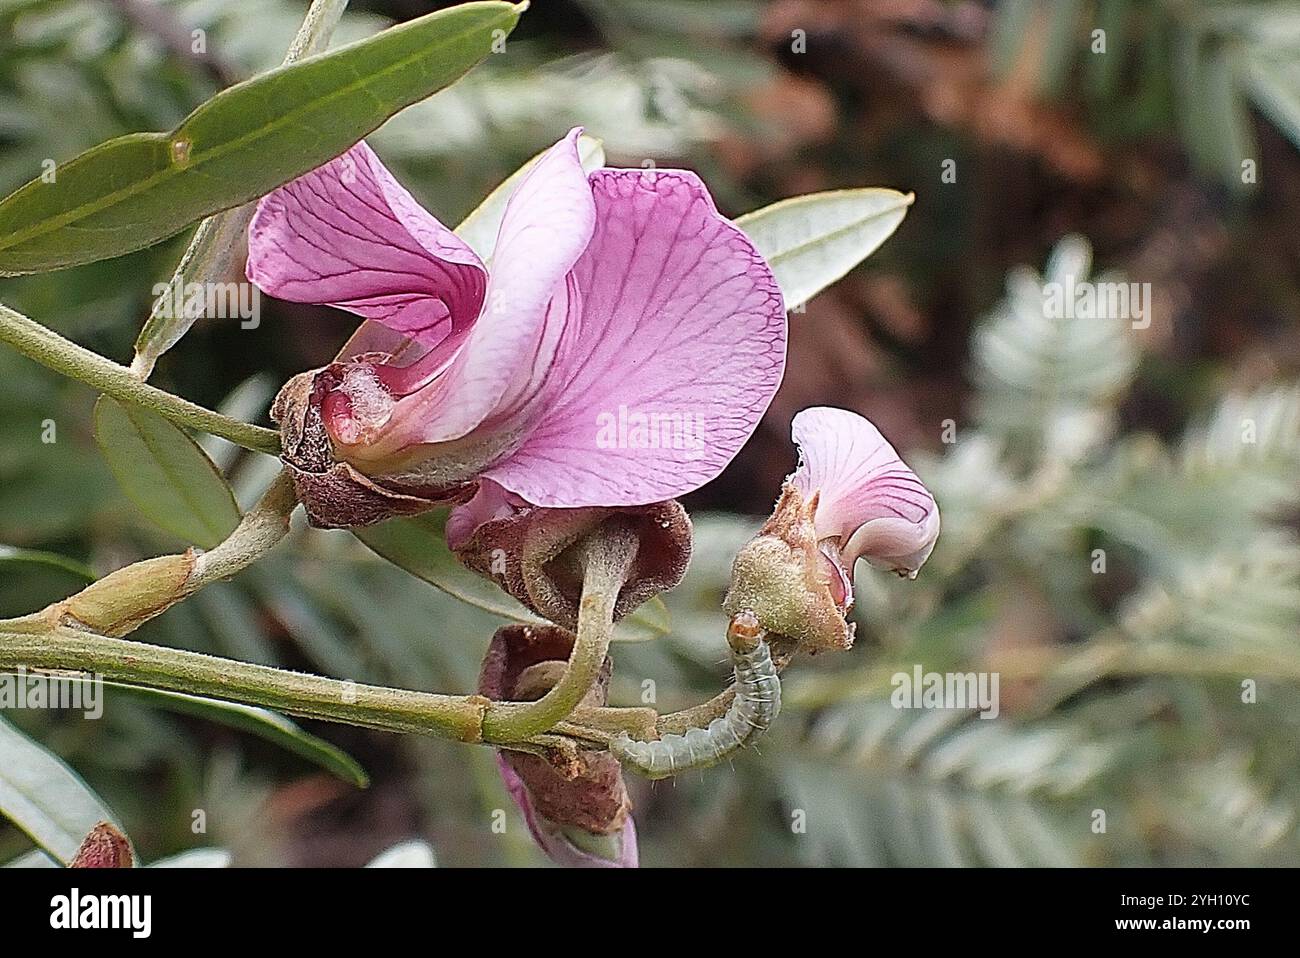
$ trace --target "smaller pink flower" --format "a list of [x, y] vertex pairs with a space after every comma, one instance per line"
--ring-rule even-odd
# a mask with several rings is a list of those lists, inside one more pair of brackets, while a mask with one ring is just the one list
[[855, 628], [848, 616], [853, 604], [853, 570], [858, 558], [913, 579], [932, 551], [939, 532], [939, 511], [931, 494], [869, 420], [849, 411], [819, 406], [798, 413], [793, 420], [792, 434], [801, 454], [796, 471], [788, 477], [771, 517], [737, 556], [724, 606], [730, 614], [755, 614], [764, 628], [792, 639], [797, 647], [812, 652], [852, 647]]
[[854, 412], [828, 407], [812, 407], [795, 415], [791, 434], [801, 453], [800, 463], [789, 481], [807, 502], [815, 504], [813, 521], [819, 546], [833, 563], [845, 601], [852, 595], [852, 568], [860, 557], [872, 565], [913, 579], [933, 550], [940, 528], [939, 510], [933, 496], [872, 423]]

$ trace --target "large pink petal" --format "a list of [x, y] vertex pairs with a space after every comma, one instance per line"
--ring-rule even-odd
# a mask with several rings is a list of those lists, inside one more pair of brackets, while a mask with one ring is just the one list
[[520, 182], [508, 202], [496, 244], [484, 311], [459, 353], [434, 383], [398, 403], [380, 451], [394, 451], [420, 443], [434, 443], [460, 439], [488, 419], [505, 420], [534, 394], [549, 369], [571, 306], [566, 276], [588, 245], [596, 219], [591, 190], [581, 165], [577, 145], [579, 127], [550, 149]]
[[449, 230], [425, 211], [383, 166], [364, 141], [331, 162], [272, 192], [260, 201], [249, 230], [248, 278], [270, 295], [289, 301], [331, 305], [356, 313], [447, 354], [468, 334], [483, 306], [487, 274], [477, 256]]
[[806, 500], [816, 493], [819, 498], [814, 521], [820, 539], [836, 539], [846, 567], [851, 570], [857, 558], [863, 557], [872, 565], [914, 575], [931, 553], [939, 531], [939, 511], [931, 494], [872, 423], [854, 412], [828, 407], [815, 407], [798, 412], [792, 423], [793, 438], [801, 452], [801, 462], [790, 480]]
[[[485, 473], [509, 490], [540, 506], [637, 505], [685, 494], [717, 476], [749, 437], [778, 387], [784, 369], [786, 320], [780, 293], [769, 268], [747, 237], [717, 212], [705, 187], [693, 173], [680, 171], [598, 170], [589, 176], [596, 214], [595, 233], [573, 271], [562, 341], [556, 344], [546, 384], [515, 410], [515, 422], [526, 421], [527, 439], [514, 454]], [[498, 244], [493, 271], [503, 268], [502, 247]]]

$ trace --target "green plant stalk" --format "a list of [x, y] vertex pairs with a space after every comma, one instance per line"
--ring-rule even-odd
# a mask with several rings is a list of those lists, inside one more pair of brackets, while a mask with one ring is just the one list
[[279, 543], [288, 532], [290, 515], [298, 505], [289, 473], [282, 471], [224, 541], [208, 551], [190, 549], [185, 552], [142, 560], [112, 572], [73, 595], [32, 614], [0, 622], [0, 628], [28, 632], [66, 625], [93, 633], [117, 637], [122, 637], [214, 581], [229, 578], [261, 558]]
[[494, 741], [524, 740], [548, 731], [573, 713], [596, 682], [607, 656], [613, 633], [613, 616], [615, 604], [636, 551], [636, 541], [627, 533], [612, 533], [593, 542], [585, 551], [582, 596], [579, 606], [576, 638], [565, 672], [545, 695], [533, 702], [498, 704], [486, 715], [483, 728], [485, 738]]
[[313, 0], [300, 28], [286, 53], [283, 64], [289, 65], [303, 58], [323, 51], [327, 46], [348, 5], [348, 0]]
[[[169, 326], [168, 305], [186, 284], [215, 278], [229, 267], [233, 253], [251, 221], [256, 205], [251, 203], [207, 217], [200, 223], [179, 262], [170, 281], [168, 293], [157, 299], [138, 337], [130, 370], [141, 380], [148, 379], [158, 358], [182, 338], [192, 325], [192, 320]], [[286, 66], [325, 49], [348, 4], [348, 0], [314, 0], [283, 61]]]
[[66, 626], [32, 631], [12, 631], [0, 625], [0, 672], [23, 668], [30, 672], [82, 672], [130, 685], [186, 693], [271, 708], [292, 715], [396, 732], [432, 734], [469, 742], [481, 741], [482, 719], [489, 702], [481, 696], [453, 696], [379, 687], [288, 671], [197, 653], [104, 636]]
[[[73, 596], [32, 615], [0, 621], [0, 671], [90, 673], [128, 686], [185, 693], [274, 709], [287, 714], [395, 732], [431, 734], [467, 742], [485, 742], [534, 752], [557, 747], [577, 748], [574, 740], [605, 742], [613, 730], [653, 728], [654, 710], [581, 707], [581, 701], [600, 673], [611, 639], [614, 601], [636, 549], [632, 539], [614, 536], [589, 551], [578, 640], [566, 674], [549, 695], [533, 703], [495, 703], [480, 695], [456, 696], [364, 685], [127, 640], [122, 636], [214, 581], [228, 578], [258, 560], [285, 537], [296, 502], [289, 474], [282, 472], [228, 538], [212, 549], [145, 560], [112, 573]], [[557, 726], [558, 735], [539, 734]]]
[[91, 386], [116, 399], [149, 409], [178, 424], [218, 436], [250, 450], [276, 455], [280, 453], [280, 437], [276, 431], [235, 420], [140, 381], [130, 370], [72, 342], [8, 307], [0, 305], [0, 341], [8, 344], [20, 353], [57, 372]]

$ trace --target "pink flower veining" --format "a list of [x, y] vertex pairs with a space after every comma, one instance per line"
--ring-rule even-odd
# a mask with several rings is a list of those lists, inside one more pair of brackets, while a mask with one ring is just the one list
[[792, 436], [801, 453], [799, 465], [789, 481], [806, 502], [815, 503], [813, 522], [819, 545], [828, 560], [833, 595], [846, 607], [852, 600], [852, 569], [860, 557], [873, 566], [914, 578], [933, 550], [940, 528], [939, 510], [933, 496], [872, 423], [854, 412], [828, 407], [813, 407], [797, 413], [792, 424]]
[[541, 507], [637, 506], [683, 495], [718, 475], [752, 433], [782, 380], [787, 323], [781, 295], [768, 266], [744, 233], [719, 214], [702, 182], [691, 172], [671, 170], [582, 169], [574, 130], [537, 160], [509, 198], [488, 269], [472, 249], [417, 204], [364, 144], [263, 198], [250, 228], [247, 276], [265, 292], [285, 300], [335, 306], [379, 324], [384, 349], [344, 358], [314, 397], [334, 456], [389, 490], [435, 499], [479, 495], [458, 524], [467, 534], [483, 519], [523, 503]]

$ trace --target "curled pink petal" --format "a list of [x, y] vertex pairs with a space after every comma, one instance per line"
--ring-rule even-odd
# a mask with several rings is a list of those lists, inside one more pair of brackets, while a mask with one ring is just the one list
[[590, 175], [596, 221], [595, 233], [573, 272], [563, 339], [549, 352], [555, 358], [537, 402], [521, 416], [530, 423], [524, 444], [485, 474], [537, 505], [552, 506], [643, 504], [683, 494], [718, 476], [751, 435], [781, 380], [784, 368], [786, 323], [782, 297], [770, 270], [744, 233], [719, 215], [703, 183], [693, 173], [670, 170], [598, 170]]
[[356, 313], [427, 345], [452, 351], [467, 334], [482, 309], [487, 281], [486, 270], [472, 250], [428, 213], [400, 186], [363, 141], [331, 162], [275, 190], [260, 201], [249, 230], [248, 278], [266, 293], [290, 301], [330, 305]]
[[793, 420], [792, 435], [801, 452], [801, 461], [790, 481], [806, 500], [818, 495], [814, 522], [819, 539], [834, 539], [848, 571], [860, 556], [874, 566], [914, 576], [932, 552], [940, 527], [939, 510], [931, 494], [872, 423], [854, 412], [827, 407], [815, 407], [801, 411]]
[[394, 425], [376, 452], [380, 453], [411, 445], [460, 439], [490, 417], [505, 419], [516, 405], [533, 395], [549, 367], [569, 310], [566, 276], [588, 245], [594, 225], [595, 209], [576, 145], [582, 129], [576, 128], [544, 155], [518, 185], [507, 204], [495, 249], [482, 316], [445, 373], [427, 388], [403, 400], [394, 414]]

